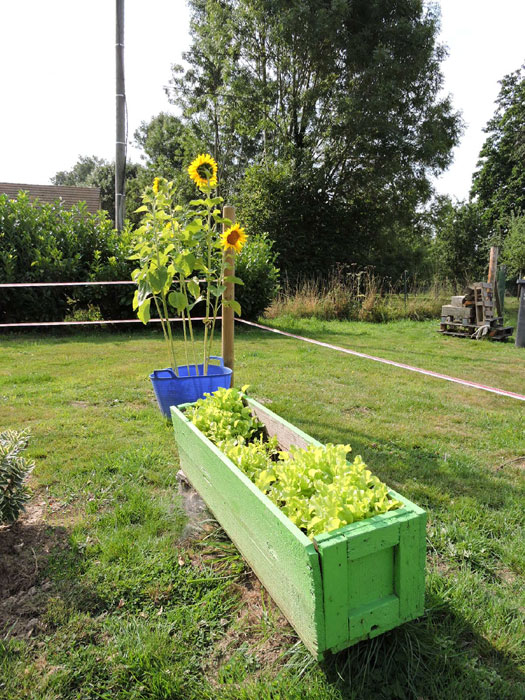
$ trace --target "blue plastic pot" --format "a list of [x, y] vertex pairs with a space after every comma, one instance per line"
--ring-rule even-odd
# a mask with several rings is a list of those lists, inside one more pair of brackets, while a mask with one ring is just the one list
[[203, 397], [205, 393], [211, 393], [222, 387], [229, 388], [231, 384], [232, 370], [224, 365], [223, 357], [210, 356], [210, 360], [219, 360], [219, 366], [208, 364], [208, 372], [204, 375], [203, 363], [198, 365], [198, 374], [194, 365], [189, 365], [189, 373], [186, 365], [178, 366], [178, 375], [170, 368], [155, 371], [149, 375], [161, 412], [170, 419], [170, 406], [193, 402]]

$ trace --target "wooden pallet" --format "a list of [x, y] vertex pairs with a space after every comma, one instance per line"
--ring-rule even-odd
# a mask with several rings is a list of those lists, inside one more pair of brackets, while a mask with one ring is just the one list
[[[484, 324], [466, 324], [459, 322], [441, 321], [439, 333], [460, 337], [475, 338], [475, 334]], [[506, 327], [499, 325], [491, 325], [486, 335], [481, 337], [488, 337], [494, 340], [505, 341], [512, 336], [513, 331], [513, 327]]]
[[490, 324], [494, 319], [494, 291], [493, 284], [482, 282], [473, 284], [472, 287], [474, 294], [474, 302], [476, 321], [478, 325]]
[[[488, 337], [494, 340], [505, 340], [512, 335], [513, 327], [503, 327], [503, 321], [500, 302], [498, 297], [497, 288], [493, 283], [485, 282], [478, 282], [468, 286], [465, 295], [452, 297], [451, 304], [442, 306], [441, 324], [438, 332], [449, 335], [479, 339], [483, 337]], [[488, 331], [483, 331], [486, 327]]]

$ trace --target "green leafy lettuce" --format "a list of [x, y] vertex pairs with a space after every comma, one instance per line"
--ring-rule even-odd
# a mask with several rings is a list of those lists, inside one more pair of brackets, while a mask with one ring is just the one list
[[347, 456], [351, 449], [350, 445], [309, 446], [305, 449], [292, 446], [289, 452], [279, 452], [276, 438], [265, 439], [264, 428], [244, 402], [244, 393], [234, 389], [221, 389], [197, 402], [188, 412], [188, 417], [207, 437], [217, 444], [236, 466], [289, 517], [291, 521], [311, 537], [401, 507], [402, 503], [389, 495], [388, 487], [369, 471], [360, 456], [348, 463]]

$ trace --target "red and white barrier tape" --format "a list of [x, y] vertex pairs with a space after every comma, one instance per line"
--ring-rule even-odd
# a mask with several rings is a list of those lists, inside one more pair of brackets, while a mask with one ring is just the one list
[[[86, 321], [69, 321], [47, 322], [34, 322], [6, 324], [0, 324], [0, 328], [40, 327], [53, 326], [93, 325], [131, 324], [132, 323], [142, 323], [142, 321], [138, 319], [125, 319], [123, 320], [108, 320]], [[178, 317], [169, 319], [170, 322], [182, 322], [183, 318]], [[205, 317], [196, 317], [191, 319], [192, 321], [202, 321], [206, 320]], [[161, 320], [157, 318], [151, 318], [149, 322], [157, 323]], [[216, 320], [221, 320], [223, 316], [217, 316]]]
[[132, 281], [105, 281], [101, 282], [68, 282], [36, 283], [4, 283], [0, 284], [0, 288], [21, 288], [44, 287], [65, 287], [88, 286], [126, 285], [133, 285], [136, 283]]
[[242, 319], [236, 319], [236, 322], [240, 322], [257, 328], [316, 345], [347, 354], [389, 365], [428, 376], [448, 381], [473, 388], [493, 393], [518, 400], [525, 401], [525, 395], [505, 390], [492, 387], [476, 382], [453, 377], [433, 371], [411, 366], [406, 364], [370, 355], [363, 353], [309, 338], [297, 335], [277, 329]]

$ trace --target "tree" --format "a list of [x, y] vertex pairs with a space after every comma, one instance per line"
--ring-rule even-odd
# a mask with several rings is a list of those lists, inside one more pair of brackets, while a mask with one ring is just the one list
[[180, 118], [166, 113], [161, 113], [148, 122], [142, 122], [140, 126], [135, 132], [134, 136], [136, 145], [144, 151], [143, 159], [149, 165], [162, 161], [168, 165], [173, 172], [179, 172], [195, 155], [200, 146], [197, 142], [190, 127], [184, 124]]
[[520, 69], [506, 76], [500, 81], [501, 89], [496, 101], [497, 109], [484, 130], [489, 135], [482, 148], [473, 181], [470, 198], [475, 198], [484, 211], [484, 218], [491, 229], [495, 230], [498, 225], [502, 227], [504, 235], [508, 230], [512, 211], [525, 211], [525, 63]]
[[136, 145], [143, 150], [144, 170], [132, 191], [151, 183], [156, 176], [164, 177], [175, 184], [181, 198], [188, 201], [195, 197], [195, 189], [187, 175], [187, 167], [198, 153], [206, 150], [206, 146], [198, 141], [191, 126], [186, 124], [178, 117], [165, 113], [161, 113], [148, 122], [142, 122], [134, 135]]
[[77, 163], [73, 167], [70, 171], [59, 171], [51, 179], [52, 184], [56, 185], [71, 186], [92, 186], [97, 177], [98, 172], [110, 164], [104, 159], [93, 156], [79, 156]]
[[[114, 219], [115, 207], [115, 167], [114, 162], [109, 162], [96, 156], [79, 156], [78, 161], [70, 171], [59, 171], [51, 179], [52, 184], [56, 185], [73, 186], [98, 187], [101, 192], [101, 208], [109, 213], [110, 218]], [[142, 174], [143, 167], [129, 162], [126, 166], [126, 218], [133, 218], [133, 211], [141, 204], [140, 195], [141, 187], [132, 186], [134, 182]]]
[[508, 266], [510, 274], [516, 274], [522, 279], [525, 272], [525, 216], [516, 216], [512, 213], [509, 224], [509, 231], [505, 240], [502, 258], [503, 262]]
[[482, 277], [488, 260], [488, 251], [487, 246], [488, 230], [479, 206], [474, 203], [459, 202], [455, 204], [447, 197], [442, 196], [437, 198], [432, 214], [435, 236], [432, 249], [432, 255], [435, 271], [440, 279], [450, 281], [460, 288], [466, 284]]
[[240, 95], [235, 83], [239, 57], [239, 37], [234, 36], [235, 24], [232, 17], [232, 0], [189, 0], [192, 11], [190, 30], [193, 39], [191, 50], [182, 56], [189, 65], [188, 70], [179, 65], [173, 65], [173, 75], [167, 92], [172, 102], [182, 108], [184, 121], [190, 125], [197, 141], [206, 145], [203, 150], [209, 151], [218, 163], [218, 178], [222, 195], [229, 185], [239, 179], [247, 163], [246, 154], [254, 156], [256, 152], [245, 133], [244, 119], [239, 119], [239, 109], [246, 109], [246, 103], [232, 102], [231, 97]]
[[[276, 163], [289, 171], [290, 197], [299, 182], [307, 202], [311, 195], [325, 203], [319, 217], [333, 207], [346, 212], [334, 237], [345, 240], [347, 256], [356, 252], [360, 243], [350, 238], [356, 230], [362, 233], [374, 255], [380, 255], [380, 242], [415, 223], [418, 207], [431, 196], [430, 174], [436, 174], [448, 165], [462, 126], [448, 99], [439, 96], [442, 80], [439, 65], [446, 51], [436, 44], [438, 16], [433, 6], [425, 7], [422, 0], [355, 0], [351, 3], [320, 0], [192, 0], [192, 48], [184, 57], [189, 64], [187, 71], [177, 67], [169, 89], [170, 98], [183, 109], [183, 119], [193, 123], [201, 140], [212, 144], [228, 191], [235, 190], [247, 167], [255, 165], [271, 170]], [[300, 224], [290, 220], [285, 229], [269, 231], [273, 239], [284, 235], [293, 240], [308, 224], [308, 203]]]

